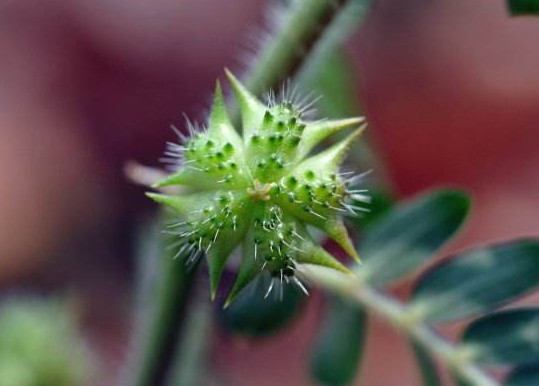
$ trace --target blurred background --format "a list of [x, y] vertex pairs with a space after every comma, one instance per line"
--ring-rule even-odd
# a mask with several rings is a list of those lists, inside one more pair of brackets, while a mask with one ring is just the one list
[[[166, 141], [174, 139], [169, 124], [183, 125], [182, 112], [195, 119], [203, 118], [216, 78], [222, 77], [225, 65], [241, 75], [240, 55], [250, 30], [262, 21], [266, 0], [164, 0], [142, 1], [106, 0], [0, 0], [0, 285], [3, 294], [24, 291], [48, 294], [72, 292], [80, 300], [85, 330], [103, 365], [100, 385], [111, 385], [126, 353], [131, 323], [134, 238], [138, 224], [156, 210], [143, 196], [144, 189], [127, 182], [122, 169], [129, 160], [157, 166]], [[531, 18], [510, 18], [502, 0], [377, 0], [361, 28], [345, 48], [352, 58], [370, 132], [400, 197], [404, 198], [435, 185], [458, 186], [472, 191], [476, 203], [467, 228], [446, 252], [485, 242], [539, 234], [539, 50], [532, 36], [539, 36], [539, 20]], [[315, 294], [290, 328], [271, 338], [253, 341], [235, 338], [218, 329], [212, 342], [212, 360], [226, 385], [310, 385], [305, 359], [320, 316], [321, 299]], [[414, 364], [407, 347], [388, 326], [373, 322], [359, 385], [418, 385]], [[406, 285], [394, 290], [406, 297]]]

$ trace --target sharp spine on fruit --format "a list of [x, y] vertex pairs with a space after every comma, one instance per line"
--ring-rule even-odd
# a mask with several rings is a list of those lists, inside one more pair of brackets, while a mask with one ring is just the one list
[[182, 219], [167, 225], [164, 233], [180, 239], [171, 243], [174, 259], [184, 256], [188, 264], [192, 264], [205, 254], [209, 262], [213, 296], [227, 258], [237, 244], [244, 243], [244, 260], [250, 264], [242, 263], [235, 283], [226, 304], [261, 271], [269, 272], [272, 278], [265, 297], [274, 292], [275, 297], [282, 298], [284, 285], [292, 284], [308, 295], [308, 290], [294, 274], [298, 262], [324, 265], [342, 271], [347, 269], [311, 240], [307, 226], [319, 227], [339, 243], [350, 256], [357, 257], [342, 221], [343, 214], [356, 214], [368, 210], [361, 205], [370, 202], [365, 190], [356, 186], [369, 172], [357, 175], [350, 171], [338, 172], [343, 160], [352, 143], [359, 135], [362, 129], [357, 130], [342, 141], [311, 157], [310, 152], [331, 134], [364, 124], [364, 119], [358, 118], [311, 121], [305, 118], [318, 100], [312, 93], [302, 97], [296, 85], [287, 80], [278, 94], [268, 93], [266, 104], [262, 103], [228, 71], [227, 76], [239, 103], [244, 132], [243, 138], [237, 134], [228, 115], [219, 83], [217, 83], [208, 125], [201, 125], [185, 117], [187, 136], [172, 126], [179, 143], [168, 142], [162, 161], [173, 168], [175, 174], [155, 186], [186, 185], [188, 194], [181, 196], [147, 194], [151, 198], [178, 211]]

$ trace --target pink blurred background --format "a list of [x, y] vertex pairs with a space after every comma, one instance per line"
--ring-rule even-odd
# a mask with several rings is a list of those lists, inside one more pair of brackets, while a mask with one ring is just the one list
[[[106, 362], [102, 384], [110, 384], [124, 355], [130, 320], [130, 296], [133, 265], [132, 237], [137, 221], [153, 208], [143, 197], [143, 190], [127, 182], [121, 169], [129, 159], [156, 166], [166, 140], [174, 138], [168, 124], [183, 122], [182, 113], [201, 119], [214, 83], [225, 65], [241, 72], [238, 57], [247, 34], [262, 18], [265, 2], [249, 0], [165, 0], [143, 1], [101, 0], [1, 0], [0, 7], [0, 284], [5, 291], [23, 287], [54, 290], [72, 287], [83, 294], [89, 334]], [[472, 245], [526, 235], [539, 235], [539, 51], [535, 37], [539, 35], [539, 18], [509, 18], [503, 0], [377, 0], [368, 19], [348, 46], [355, 64], [372, 136], [389, 170], [396, 189], [404, 197], [438, 184], [464, 187], [474, 193], [474, 212], [466, 229], [447, 252]], [[314, 296], [303, 316], [286, 331], [269, 340], [252, 343], [217, 334], [213, 359], [227, 385], [308, 385], [306, 354], [321, 315], [319, 296]], [[386, 386], [419, 384], [408, 347], [386, 325], [374, 323], [358, 384]], [[396, 290], [405, 297], [405, 286]]]

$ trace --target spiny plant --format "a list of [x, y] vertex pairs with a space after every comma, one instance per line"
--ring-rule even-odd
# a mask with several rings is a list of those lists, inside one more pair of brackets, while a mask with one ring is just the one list
[[[171, 162], [177, 171], [153, 187], [160, 188], [173, 185], [184, 186], [183, 193], [178, 195], [153, 193], [146, 194], [156, 201], [174, 209], [181, 217], [168, 225], [168, 231], [175, 239], [173, 246], [177, 248], [176, 255], [194, 263], [201, 255], [206, 255], [209, 268], [212, 298], [216, 296], [219, 281], [228, 258], [238, 245], [242, 243], [243, 255], [238, 274], [225, 305], [229, 304], [244, 287], [263, 271], [268, 271], [274, 279], [269, 286], [266, 296], [279, 284], [281, 293], [283, 282], [291, 282], [308, 292], [294, 273], [298, 263], [316, 264], [348, 273], [348, 269], [315, 242], [309, 233], [308, 225], [322, 230], [340, 245], [352, 258], [359, 260], [343, 222], [343, 214], [355, 215], [365, 209], [356, 204], [369, 201], [365, 190], [353, 188], [362, 176], [338, 171], [353, 141], [357, 139], [365, 127], [364, 118], [355, 118], [336, 120], [310, 120], [305, 118], [312, 103], [306, 98], [298, 102], [297, 92], [289, 87], [278, 99], [271, 93], [266, 104], [260, 101], [227, 70], [227, 75], [240, 107], [243, 131], [242, 137], [232, 124], [218, 82], [207, 126], [200, 127], [188, 121], [189, 138], [178, 132], [181, 143], [169, 143], [165, 161]], [[310, 154], [319, 143], [329, 136], [345, 129], [361, 126], [341, 141], [320, 153]]]
[[[494, 386], [503, 383], [488, 371], [493, 365], [512, 369], [503, 385], [539, 385], [539, 308], [496, 311], [502, 306], [539, 287], [539, 240], [530, 238], [465, 251], [421, 273], [408, 300], [397, 299], [384, 289], [427, 264], [463, 223], [469, 208], [469, 196], [455, 190], [438, 190], [400, 205], [383, 204], [385, 213], [354, 222], [362, 264], [352, 261], [345, 267], [328, 254], [310, 237], [309, 227], [320, 228], [337, 241], [350, 256], [358, 258], [343, 225], [341, 216], [363, 208], [350, 206], [350, 202], [365, 202], [364, 191], [349, 188], [354, 181], [337, 170], [357, 131], [335, 146], [311, 157], [310, 153], [330, 134], [365, 123], [359, 118], [336, 121], [308, 121], [300, 106], [284, 98], [263, 103], [255, 97], [279, 85], [283, 79], [291, 78], [310, 89], [319, 82], [327, 85], [321, 93], [332, 106], [332, 117], [353, 116], [344, 106], [358, 107], [346, 94], [352, 84], [345, 58], [337, 48], [368, 13], [370, 0], [295, 0], [285, 1], [263, 43], [250, 62], [245, 76], [246, 88], [228, 74], [242, 113], [243, 137], [238, 134], [230, 119], [218, 85], [207, 127], [188, 124], [191, 135], [179, 144], [169, 144], [167, 156], [174, 167], [174, 174], [154, 186], [160, 190], [178, 184], [181, 194], [149, 194], [153, 199], [174, 209], [181, 217], [168, 226], [176, 249], [157, 248], [159, 258], [142, 260], [150, 300], [140, 306], [150, 323], [141, 323], [141, 352], [126, 367], [137, 385], [182, 384], [205, 384], [202, 380], [208, 372], [205, 352], [211, 316], [204, 302], [192, 304], [188, 317], [204, 308], [202, 323], [200, 318], [186, 318], [186, 305], [199, 291], [195, 278], [196, 272], [173, 255], [195, 262], [205, 253], [208, 259], [213, 297], [225, 265], [235, 246], [243, 245], [243, 259], [227, 304], [237, 297], [228, 309], [219, 311], [231, 332], [251, 337], [270, 334], [283, 327], [300, 307], [296, 297], [262, 299], [266, 293], [282, 280], [295, 282], [301, 289], [306, 281], [328, 294], [324, 319], [311, 352], [310, 372], [315, 383], [338, 386], [352, 383], [357, 372], [367, 331], [367, 317], [373, 314], [395, 327], [410, 342], [426, 386], [442, 385], [437, 366], [444, 366], [459, 385]], [[459, 339], [448, 339], [438, 332], [438, 325], [478, 317], [466, 325]], [[507, 0], [514, 14], [536, 12], [535, 0]], [[383, 164], [369, 146], [360, 155], [371, 152], [370, 164], [378, 175], [384, 174]], [[297, 286], [285, 286], [283, 290], [299, 294]], [[169, 358], [175, 347], [178, 356], [172, 365]], [[381, 192], [392, 188], [378, 181]], [[182, 335], [175, 341], [170, 339], [178, 329]], [[250, 291], [238, 292], [250, 282]], [[376, 204], [368, 207], [376, 213]]]

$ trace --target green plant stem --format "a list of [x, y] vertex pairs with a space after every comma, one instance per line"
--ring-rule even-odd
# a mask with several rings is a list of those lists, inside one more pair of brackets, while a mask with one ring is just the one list
[[[175, 259], [163, 250], [166, 243], [161, 236], [158, 229], [150, 229], [147, 236], [151, 245], [143, 245], [138, 261], [139, 265], [139, 276], [137, 284], [138, 295], [137, 304], [137, 312], [133, 334], [132, 346], [121, 376], [121, 384], [132, 386], [156, 386], [164, 384], [169, 367], [187, 310], [190, 299], [193, 293], [194, 280], [197, 272], [196, 266], [188, 266], [182, 258]], [[157, 222], [160, 227], [161, 222]]]
[[262, 50], [253, 64], [245, 82], [248, 89], [256, 95], [260, 95], [270, 89], [274, 89], [281, 85], [286, 79], [293, 76], [301, 66], [304, 60], [308, 56], [312, 49], [343, 6], [350, 0], [301, 0], [292, 6], [289, 14], [280, 16], [288, 18], [285, 24], [275, 34], [272, 40]]
[[146, 347], [141, 350], [144, 355], [138, 374], [132, 385], [139, 386], [159, 385], [163, 384], [175, 344], [178, 338], [178, 333], [187, 310], [188, 300], [190, 298], [194, 272], [188, 272], [184, 261], [175, 261], [176, 265], [161, 277], [164, 282], [163, 288], [155, 295], [156, 307], [152, 314], [151, 325], [147, 332]]
[[[169, 379], [168, 386], [181, 386], [201, 385], [206, 384], [209, 377], [206, 360], [207, 360], [210, 347], [210, 339], [213, 326], [211, 308], [207, 291], [199, 290], [197, 292], [199, 299], [193, 299], [193, 303], [189, 313], [186, 318], [181, 338], [178, 342], [174, 361]], [[197, 286], [203, 285], [206, 290], [206, 283], [201, 283], [197, 279]]]
[[461, 379], [470, 385], [479, 386], [498, 386], [497, 382], [471, 361], [464, 351], [438, 334], [428, 326], [416, 315], [409, 311], [405, 304], [365, 284], [354, 278], [335, 272], [328, 273], [327, 270], [315, 269], [312, 266], [298, 266], [298, 272], [303, 278], [327, 291], [343, 297], [348, 300], [362, 305], [406, 335], [432, 355], [436, 357]]
[[[363, 21], [371, 6], [371, 0], [347, 0], [335, 16], [333, 22], [328, 27], [321, 38], [314, 46], [308, 58], [298, 69], [295, 79], [300, 85], [309, 85], [312, 81], [320, 76], [321, 69], [325, 67], [327, 61], [332, 59], [341, 55], [341, 46], [356, 31]], [[338, 115], [348, 116], [348, 113], [343, 114]], [[357, 105], [352, 108], [358, 109]]]

